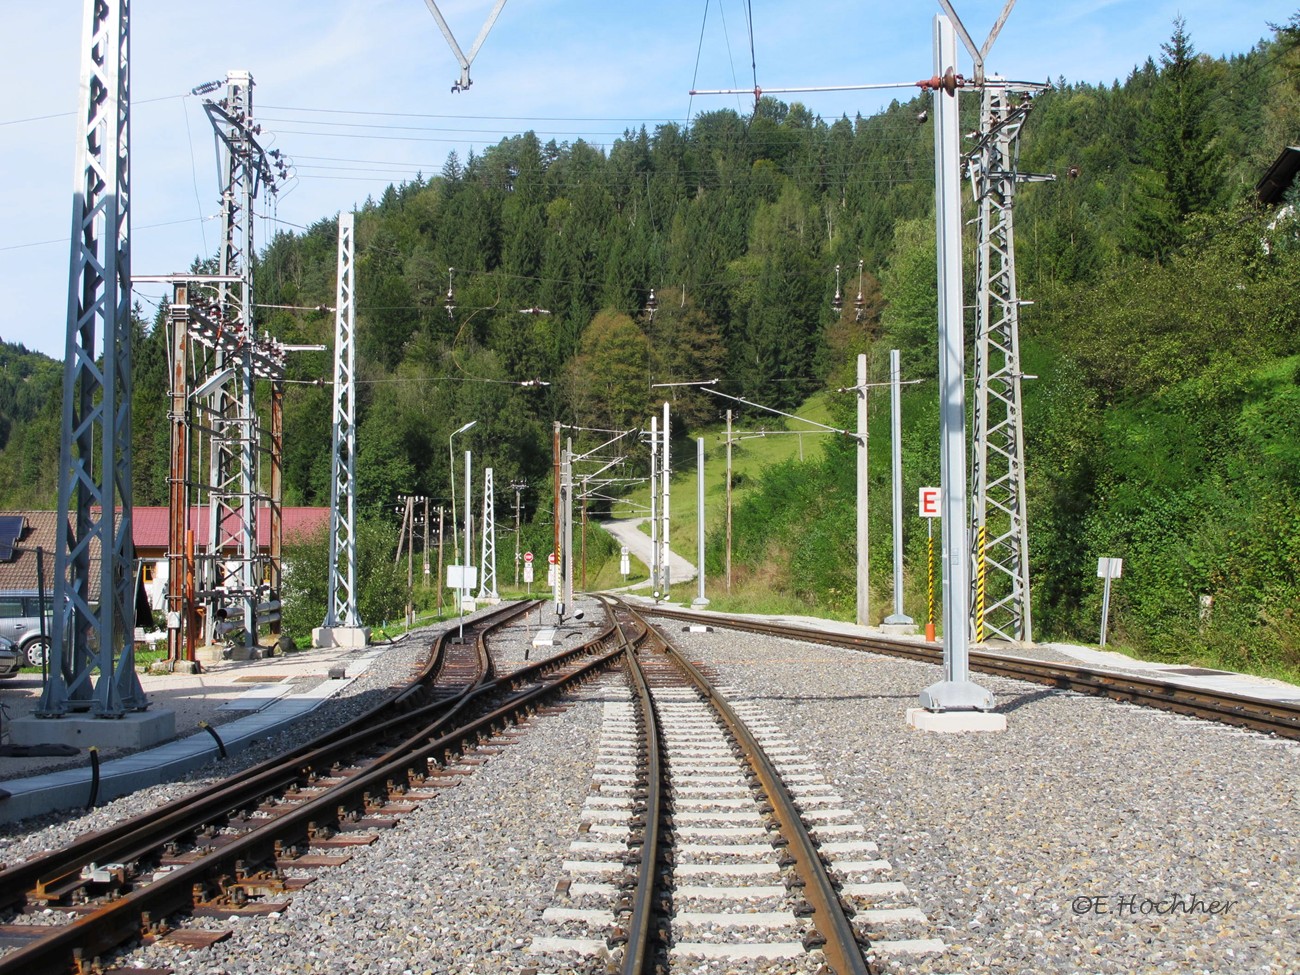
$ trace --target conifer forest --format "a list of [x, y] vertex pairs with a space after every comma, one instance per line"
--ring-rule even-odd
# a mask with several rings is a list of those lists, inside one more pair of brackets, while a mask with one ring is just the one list
[[[939, 480], [933, 141], [924, 94], [873, 115], [827, 119], [765, 95], [747, 116], [728, 109], [702, 112], [692, 122], [628, 131], [608, 147], [545, 141], [527, 131], [369, 199], [357, 214], [358, 509], [394, 542], [399, 495], [447, 496], [449, 435], [470, 416], [479, 420], [460, 445], [491, 461], [498, 484], [526, 483], [524, 519], [549, 524], [553, 421], [606, 431], [645, 426], [664, 393], [651, 384], [714, 379], [726, 394], [791, 412], [820, 394], [837, 426], [852, 427], [855, 357], [868, 354], [871, 382], [887, 381], [889, 350], [900, 349], [907, 386], [903, 409], [904, 499]], [[1124, 557], [1126, 574], [1113, 595], [1111, 639], [1146, 655], [1295, 675], [1300, 673], [1300, 286], [1300, 190], [1263, 203], [1256, 185], [1286, 147], [1300, 143], [1300, 14], [1239, 57], [1203, 57], [1181, 21], [1147, 61], [1109, 86], [1058, 80], [1036, 98], [1021, 138], [1020, 169], [1057, 178], [1023, 186], [1016, 201], [1016, 252], [1021, 322], [1029, 539], [1035, 638], [1095, 642], [1101, 593], [1094, 570], [1098, 556]], [[852, 617], [854, 568], [854, 443], [826, 437], [802, 458], [765, 470], [734, 514], [737, 575], [810, 612]], [[20, 346], [0, 345], [0, 503], [7, 508], [56, 507], [61, 364]], [[330, 496], [331, 352], [291, 357], [285, 421], [285, 504], [328, 505]], [[168, 449], [166, 329], [141, 311], [134, 355], [135, 504], [167, 504]], [[308, 231], [281, 233], [260, 249], [254, 274], [259, 304], [309, 307], [334, 303], [337, 215], [324, 214]], [[871, 401], [872, 575], [886, 597], [891, 563], [888, 394]], [[687, 386], [673, 390], [673, 435], [693, 471], [694, 436], [717, 432], [727, 407], [752, 426], [772, 419]], [[267, 309], [257, 326], [288, 343], [333, 345], [332, 314]], [[908, 598], [924, 591], [926, 533], [913, 522], [906, 536]], [[722, 548], [710, 541], [707, 571], [721, 572]], [[647, 473], [648, 459], [632, 452], [628, 476]], [[968, 233], [966, 288], [972, 290], [974, 254]], [[835, 311], [836, 264], [845, 301]]]

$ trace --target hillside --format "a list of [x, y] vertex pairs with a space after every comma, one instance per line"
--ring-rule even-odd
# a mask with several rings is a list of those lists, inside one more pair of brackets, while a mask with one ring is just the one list
[[[785, 410], [850, 381], [854, 355], [868, 352], [878, 382], [890, 348], [902, 349], [905, 375], [929, 381], [935, 372], [931, 133], [922, 96], [873, 116], [828, 120], [766, 97], [749, 117], [727, 110], [700, 114], [691, 125], [629, 131], [607, 151], [520, 134], [463, 161], [450, 154], [440, 174], [392, 187], [358, 212], [359, 484], [365, 514], [384, 518], [400, 493], [447, 500], [449, 434], [470, 418], [480, 422], [457, 443], [493, 465], [497, 484], [525, 483], [526, 516], [549, 505], [551, 423], [565, 422], [582, 451], [648, 419], [661, 383], [720, 377], [720, 391]], [[1285, 145], [1300, 138], [1300, 61], [1293, 22], [1246, 54], [1223, 61], [1199, 56], [1181, 23], [1162, 50], [1112, 86], [1059, 81], [1038, 99], [1023, 134], [1022, 168], [1061, 177], [1023, 188], [1016, 214], [1022, 319], [1025, 409], [1036, 636], [1088, 637], [1098, 616], [1095, 557], [1124, 556], [1128, 571], [1116, 594], [1115, 637], [1152, 652], [1187, 656], [1217, 648], [1231, 660], [1295, 667], [1300, 647], [1300, 552], [1295, 545], [1300, 484], [1298, 245], [1295, 218], [1255, 203], [1254, 184]], [[840, 443], [811, 459], [782, 467], [742, 508], [736, 549], [746, 571], [777, 592], [842, 612], [852, 568], [851, 462]], [[53, 504], [50, 430], [57, 427], [48, 360], [10, 350], [0, 395], [0, 503]], [[286, 408], [285, 502], [325, 504], [329, 494], [329, 353], [294, 356]], [[277, 235], [257, 260], [258, 302], [311, 307], [333, 300], [336, 221], [326, 217], [307, 231]], [[136, 364], [137, 498], [156, 500], [165, 485], [165, 356], [158, 332], [140, 325]], [[907, 490], [936, 481], [934, 385], [910, 387], [904, 413]], [[717, 429], [726, 402], [680, 387], [673, 410], [677, 449], [691, 452], [688, 430]], [[259, 326], [290, 342], [333, 342], [330, 316], [273, 310]], [[873, 459], [873, 497], [887, 497], [887, 453]], [[884, 396], [873, 402], [873, 442], [885, 443]], [[848, 397], [825, 397], [838, 425], [851, 423]], [[888, 539], [888, 509], [873, 509], [872, 538]], [[836, 264], [842, 270], [843, 312], [832, 312]], [[755, 427], [763, 414], [738, 408], [737, 426]], [[883, 542], [872, 547], [884, 580], [890, 552]], [[644, 456], [625, 461], [625, 476], [646, 472]], [[925, 542], [914, 531], [907, 547], [912, 566]]]

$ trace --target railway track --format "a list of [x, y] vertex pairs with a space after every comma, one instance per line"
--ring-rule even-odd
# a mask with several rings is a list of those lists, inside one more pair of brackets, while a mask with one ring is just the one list
[[[972, 649], [969, 659], [971, 670], [1156, 708], [1300, 741], [1300, 705], [1264, 701], [1232, 693], [1191, 688], [1177, 683], [1053, 662], [1038, 661]], [[729, 628], [748, 632], [877, 653], [934, 664], [942, 664], [942, 646], [935, 644], [850, 635], [798, 625], [766, 622], [710, 613], [704, 614], [655, 606], [645, 610], [648, 615]]]
[[621, 655], [621, 634], [611, 626], [585, 645], [518, 669], [506, 677], [496, 678], [485, 638], [531, 608], [524, 602], [466, 624], [464, 642], [453, 642], [450, 631], [437, 638], [420, 678], [359, 719], [290, 753], [105, 831], [84, 837], [63, 849], [0, 871], [0, 908], [20, 912], [52, 909], [65, 923], [3, 926], [3, 940], [19, 946], [0, 957], [0, 975], [97, 971], [98, 957], [128, 942], [166, 937], [196, 947], [219, 939], [219, 933], [187, 931], [174, 925], [181, 916], [234, 917], [282, 911], [292, 892], [311, 880], [289, 878], [288, 872], [323, 869], [346, 862], [348, 848], [373, 842], [377, 831], [395, 825], [396, 818], [449, 782], [448, 765], [467, 749], [523, 719], [560, 694], [592, 678]]
[[[542, 916], [564, 934], [535, 939], [533, 951], [600, 954], [610, 949], [624, 975], [681, 970], [707, 962], [745, 967], [806, 957], [841, 975], [868, 972], [869, 939], [856, 921], [925, 921], [916, 908], [860, 909], [853, 904], [903, 893], [902, 885], [875, 880], [888, 867], [857, 825], [840, 822], [849, 814], [812, 766], [769, 723], [761, 708], [727, 702], [722, 691], [629, 607], [602, 597], [624, 628], [651, 634], [638, 651], [626, 649], [627, 693], [606, 704], [604, 744], [594, 773], [599, 789], [588, 801], [581, 837], [571, 845], [570, 880], [561, 883], [560, 902]], [[942, 943], [913, 941], [906, 950], [941, 950]], [[857, 874], [867, 875], [867, 883], [847, 882]]]

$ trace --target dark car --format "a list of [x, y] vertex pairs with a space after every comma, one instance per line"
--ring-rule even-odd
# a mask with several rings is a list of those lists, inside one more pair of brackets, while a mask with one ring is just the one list
[[19, 654], [8, 640], [0, 638], [0, 679], [12, 677], [19, 672], [22, 662]]
[[0, 592], [0, 637], [13, 644], [25, 665], [41, 666], [48, 651], [51, 626], [51, 597], [46, 595], [46, 623], [43, 638], [39, 612], [39, 597], [37, 591], [12, 590]]

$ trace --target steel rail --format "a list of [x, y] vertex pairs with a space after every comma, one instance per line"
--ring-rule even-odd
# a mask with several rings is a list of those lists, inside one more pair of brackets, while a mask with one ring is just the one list
[[[355, 811], [375, 808], [378, 797], [423, 781], [430, 765], [443, 765], [450, 754], [481, 737], [489, 736], [545, 702], [616, 662], [623, 652], [620, 648], [599, 653], [553, 680], [538, 682], [537, 677], [558, 669], [548, 661], [539, 663], [531, 678], [532, 686], [490, 711], [438, 737], [418, 732], [375, 764], [278, 817], [236, 838], [201, 859], [170, 871], [68, 925], [49, 929], [51, 933], [0, 958], [0, 975], [42, 975], [71, 970], [75, 959], [98, 955], [147, 932], [157, 920], [193, 908], [195, 899], [212, 889], [270, 891], [282, 886], [278, 877], [254, 873], [248, 868], [273, 859], [285, 845], [294, 847], [309, 839], [322, 824], [343, 824]], [[571, 664], [610, 637], [608, 630], [589, 644], [563, 655]], [[490, 689], [508, 687], [512, 678], [503, 678], [472, 693], [477, 696]]]
[[[425, 666], [407, 689], [395, 693], [354, 720], [294, 749], [189, 795], [174, 800], [145, 815], [128, 819], [107, 829], [79, 837], [65, 847], [0, 871], [0, 909], [16, 907], [32, 893], [40, 894], [96, 863], [138, 861], [166, 844], [206, 826], [232, 810], [252, 805], [299, 782], [321, 767], [329, 767], [346, 754], [358, 752], [391, 736], [396, 728], [413, 721], [426, 720], [439, 709], [451, 714], [459, 696], [404, 714], [396, 713], [408, 692], [436, 681], [445, 668], [447, 631], [438, 635]], [[477, 620], [483, 634], [508, 623], [533, 605], [510, 606]], [[480, 663], [478, 677], [460, 693], [467, 694], [491, 675], [490, 657], [480, 637], [476, 648]]]
[[[983, 672], [1192, 716], [1300, 741], [1300, 705], [1283, 702], [1270, 702], [1231, 692], [1194, 689], [1173, 682], [1061, 663], [1029, 660], [986, 651], [971, 651], [970, 668]], [[942, 665], [942, 649], [938, 644], [897, 641], [879, 637], [861, 637], [790, 624], [764, 622], [711, 613], [698, 613], [661, 607], [645, 608], [646, 614], [809, 642], [813, 642]]]
[[[614, 622], [625, 656], [626, 667], [640, 705], [646, 762], [646, 795], [643, 814], [645, 823], [638, 864], [636, 885], [631, 905], [631, 914], [626, 931], [627, 939], [620, 970], [623, 975], [643, 975], [654, 970], [653, 955], [655, 944], [652, 934], [660, 842], [660, 829], [664, 805], [663, 772], [658, 721], [649, 686], [636, 658], [636, 645], [626, 637], [617, 619], [613, 600], [603, 596], [598, 598]], [[641, 631], [635, 643], [640, 643], [654, 631], [641, 619]]]
[[[813, 926], [824, 942], [819, 945], [831, 969], [839, 975], [871, 975], [863, 954], [864, 947], [846, 914], [838, 892], [790, 793], [773, 763], [745, 723], [702, 673], [666, 639], [657, 634], [658, 640], [671, 660], [722, 718], [729, 731], [739, 744], [767, 797], [783, 837], [788, 841], [786, 852], [792, 857], [794, 869], [803, 883], [803, 895], [813, 910]], [[624, 608], [650, 629], [636, 610], [624, 603]]]

